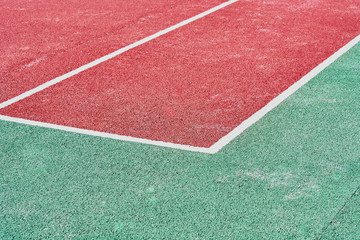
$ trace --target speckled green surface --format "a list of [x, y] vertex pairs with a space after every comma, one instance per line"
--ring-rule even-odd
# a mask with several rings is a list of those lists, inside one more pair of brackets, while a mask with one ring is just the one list
[[322, 239], [359, 239], [360, 237], [360, 188], [358, 188], [353, 194], [350, 199], [349, 199], [335, 216], [331, 222], [328, 227], [324, 232]]
[[0, 239], [313, 239], [321, 237], [325, 239], [355, 239], [359, 234], [359, 204], [358, 189], [360, 181], [360, 46], [359, 44], [292, 96], [237, 138], [217, 154], [211, 155], [137, 144], [0, 121]]

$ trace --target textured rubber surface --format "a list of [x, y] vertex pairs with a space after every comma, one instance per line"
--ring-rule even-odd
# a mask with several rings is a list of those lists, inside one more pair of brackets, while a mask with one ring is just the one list
[[186, 19], [206, 10], [223, 2], [222, 0], [207, 0], [203, 1], [195, 0], [182, 1], [178, 0], [159, 0], [155, 1], [143, 0], [123, 1], [101, 0], [84, 1], [80, 0], [65, 1], [51, 0], [36, 0], [32, 1], [18, 0], [3, 0], [0, 4], [0, 32], [1, 36], [0, 47], [1, 60], [0, 65], [0, 102], [20, 94], [43, 83], [77, 68], [109, 53]]
[[283, 91], [360, 33], [360, 4], [355, 1], [336, 1], [328, 0], [304, 3], [298, 0], [284, 1], [240, 1], [183, 27], [131, 50], [15, 104], [0, 110], [0, 114], [44, 122], [111, 133], [128, 136], [201, 147], [209, 147]]
[[[314, 239], [321, 236], [325, 239], [343, 238], [357, 239], [358, 197], [354, 196], [349, 200], [359, 186], [360, 178], [360, 120], [360, 46], [359, 44], [215, 155], [204, 154], [124, 142], [0, 121], [0, 239], [202, 239]], [[337, 224], [328, 225], [332, 221]]]
[[360, 234], [360, 193], [359, 188], [353, 193], [350, 199], [346, 202], [339, 212], [330, 223], [327, 229], [325, 229], [324, 233], [321, 237], [321, 239], [356, 239]]

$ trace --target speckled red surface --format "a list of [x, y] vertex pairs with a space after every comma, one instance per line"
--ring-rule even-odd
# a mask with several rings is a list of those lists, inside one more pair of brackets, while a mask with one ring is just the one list
[[98, 0], [87, 1], [79, 0], [64, 1], [54, 0], [5, 0], [0, 2], [0, 54], [1, 58], [0, 67], [0, 102], [18, 95], [43, 83], [77, 68], [87, 63], [163, 29], [204, 11], [225, 1], [223, 0], [208, 0], [204, 1], [194, 0], [183, 1], [179, 0], [159, 0], [155, 1], [143, 0], [126, 1]]
[[[360, 33], [360, 4], [357, 0], [348, 1], [322, 0], [314, 1], [286, 0], [240, 1], [199, 20], [133, 49], [115, 58], [90, 69], [30, 97], [1, 110], [0, 114], [63, 125], [143, 138], [203, 147], [208, 147], [234, 128]], [[64, 65], [69, 64], [67, 57], [81, 58], [78, 62], [89, 60], [91, 56], [83, 58], [78, 56], [82, 51], [87, 52], [91, 49], [99, 49], [98, 55], [109, 52], [113, 45], [107, 43], [108, 36], [125, 40], [119, 42], [128, 43], [137, 38], [119, 32], [107, 36], [100, 36], [105, 32], [99, 32], [99, 38], [63, 55]], [[35, 85], [41, 81], [35, 80], [42, 70], [48, 76], [53, 76], [53, 69], [47, 70], [39, 68], [33, 76], [30, 72], [25, 76]], [[184, 16], [190, 4], [174, 15]]]

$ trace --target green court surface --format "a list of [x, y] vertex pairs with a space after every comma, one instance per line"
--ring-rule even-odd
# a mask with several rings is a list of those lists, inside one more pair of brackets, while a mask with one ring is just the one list
[[323, 239], [350, 239], [359, 238], [360, 234], [360, 192], [358, 188], [351, 197], [348, 202], [346, 202], [344, 206], [334, 218], [323, 236]]
[[318, 239], [357, 239], [360, 235], [360, 201], [359, 197], [360, 175], [360, 45], [358, 44], [338, 60], [216, 154], [196, 153], [147, 145], [119, 141], [2, 121], [0, 123], [0, 239]]

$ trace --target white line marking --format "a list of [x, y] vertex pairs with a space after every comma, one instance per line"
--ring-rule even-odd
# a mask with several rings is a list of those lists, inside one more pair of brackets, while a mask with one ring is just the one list
[[298, 81], [292, 85], [286, 90], [280, 94], [266, 105], [243, 122], [233, 130], [219, 140], [209, 148], [191, 146], [166, 142], [157, 141], [120, 135], [101, 132], [65, 126], [28, 120], [20, 118], [11, 117], [0, 115], [0, 120], [25, 124], [35, 126], [57, 129], [65, 131], [90, 135], [132, 142], [147, 144], [195, 152], [208, 153], [213, 154], [218, 152], [225, 146], [249, 127], [258, 121], [269, 112], [312, 79], [354, 46], [360, 41], [360, 34], [358, 36], [321, 63]]
[[30, 125], [43, 127], [61, 130], [71, 132], [84, 134], [132, 142], [147, 144], [177, 149], [204, 153], [215, 154], [231, 141], [238, 136], [249, 127], [258, 121], [266, 114], [277, 106], [313, 78], [350, 49], [360, 41], [360, 35], [359, 35], [331, 56], [312, 70], [298, 81], [271, 101], [265, 106], [255, 113], [233, 130], [219, 140], [209, 148], [191, 146], [151, 140], [132, 137], [101, 132], [53, 124], [34, 121], [2, 115], [0, 115], [0, 120], [8, 121]]
[[341, 56], [345, 53], [360, 41], [360, 35], [356, 37], [320, 64], [299, 80], [275, 98], [262, 108], [240, 124], [240, 125], [219, 140], [209, 148], [214, 153], [218, 152], [221, 149], [245, 130], [259, 120], [266, 114], [277, 106], [291, 95], [308, 82]]
[[[266, 105], [243, 122], [237, 127], [219, 140], [209, 148], [191, 146], [151, 140], [132, 137], [101, 132], [64, 126], [40, 122], [0, 115], [0, 120], [21, 123], [29, 125], [37, 126], [90, 135], [126, 141], [153, 145], [196, 152], [207, 153], [212, 154], [216, 153], [245, 130], [259, 120], [270, 111], [276, 107], [282, 102], [299, 89], [354, 46], [360, 42], [360, 34], [328, 58], [291, 86], [272, 100]], [[238, 1], [237, 0], [227, 2], [176, 25], [170, 28], [176, 27], [177, 28], [215, 11], [232, 3]], [[132, 47], [125, 50], [121, 49], [115, 52], [95, 61], [68, 73], [74, 75], [91, 67], [89, 64], [94, 64], [93, 66], [113, 57], [113, 53], [119, 55], [118, 51], [126, 51], [134, 47], [132, 43]], [[30, 92], [39, 88], [38, 92], [69, 77], [71, 77], [66, 74], [60, 77], [68, 76], [61, 80], [60, 80], [52, 80], [34, 89], [29, 91], [29, 96], [36, 92]], [[157, 33], [160, 35], [153, 37], [155, 34], [147, 38], [152, 38], [150, 39], [144, 38], [142, 43], [136, 42], [137, 46], [141, 44], [166, 33], [174, 29], [169, 28]], [[0, 104], [0, 109], [9, 105], [26, 97], [25, 96], [13, 102], [5, 105], [6, 102]], [[27, 93], [27, 92], [18, 96], [19, 97]], [[54, 81], [58, 81], [53, 83], [48, 83]], [[108, 58], [105, 60], [102, 58]]]
[[191, 146], [166, 142], [156, 141], [146, 139], [131, 137], [120, 135], [101, 132], [77, 128], [28, 120], [20, 118], [11, 117], [0, 115], [0, 120], [21, 123], [29, 125], [50, 128], [71, 132], [84, 134], [126, 141], [153, 145], [158, 146], [197, 152], [215, 154], [231, 141], [238, 136], [249, 127], [255, 123], [291, 95], [308, 82], [345, 53], [359, 42], [360, 42], [360, 35], [359, 35], [327, 59], [312, 70], [298, 81], [292, 85], [262, 108], [240, 124], [240, 125], [219, 140], [209, 148]]
[[77, 74], [97, 65], [101, 63], [117, 56], [129, 50], [152, 40], [156, 38], [174, 30], [190, 23], [212, 13], [240, 0], [230, 0], [212, 8], [206, 11], [170, 27], [160, 31], [152, 35], [138, 41], [120, 49], [100, 58], [93, 61], [74, 70], [63, 75], [53, 79], [39, 86], [21, 94], [0, 104], [0, 109], [4, 108], [12, 104], [30, 96], [47, 88], [60, 82]]
[[184, 150], [196, 152], [208, 153], [212, 153], [209, 148], [197, 147], [179, 144], [170, 143], [166, 142], [150, 140], [146, 139], [132, 137], [102, 132], [90, 130], [71, 127], [54, 124], [47, 123], [29, 120], [1, 115], [0, 116], [0, 120], [25, 124], [29, 125], [42, 127], [61, 130], [69, 132], [77, 133], [107, 138], [126, 141], [152, 145], [171, 148]]

